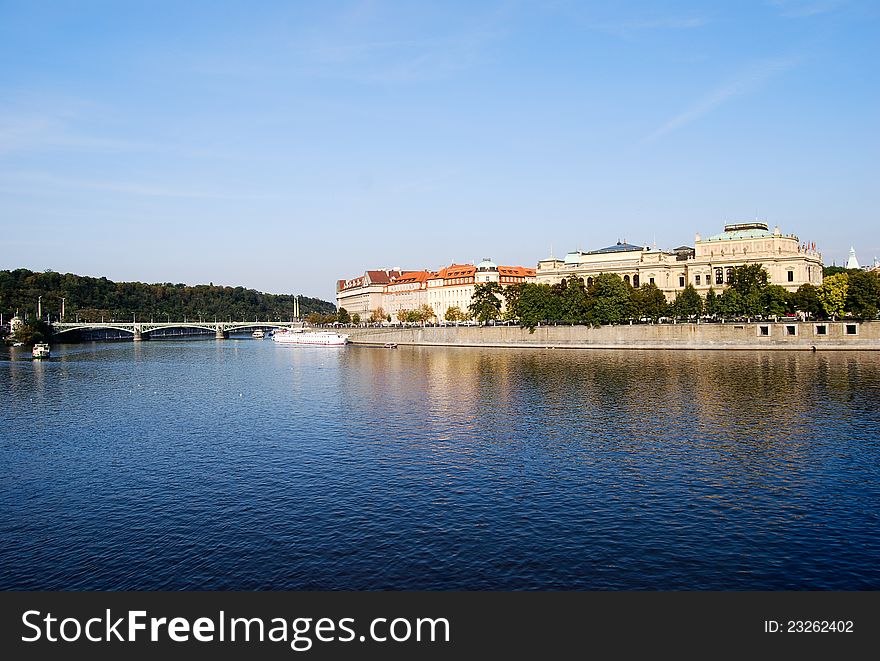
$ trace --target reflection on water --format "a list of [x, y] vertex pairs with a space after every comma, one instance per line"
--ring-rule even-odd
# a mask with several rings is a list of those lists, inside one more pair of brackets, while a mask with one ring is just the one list
[[0, 589], [880, 589], [880, 525], [876, 508], [880, 493], [880, 363], [875, 353], [629, 351], [350, 347], [343, 349], [287, 347], [251, 340], [60, 345], [46, 363], [0, 353], [2, 484], [0, 494]]

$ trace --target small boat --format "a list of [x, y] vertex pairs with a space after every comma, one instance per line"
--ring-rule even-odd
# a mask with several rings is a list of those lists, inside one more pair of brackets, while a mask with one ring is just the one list
[[397, 349], [398, 347], [399, 346], [395, 343], [385, 343], [383, 348], [390, 349]]
[[15, 342], [11, 345], [14, 347], [19, 347], [23, 346], [24, 343], [22, 342]]
[[272, 338], [274, 342], [282, 344], [292, 344], [322, 346], [343, 346], [349, 342], [348, 335], [342, 335], [332, 331], [305, 331], [298, 329], [292, 329], [290, 330], [279, 330], [274, 333]]
[[265, 335], [264, 331], [262, 329], [258, 329], [254, 331], [253, 330], [252, 336], [253, 338], [258, 339], [263, 339]]
[[36, 343], [32, 350], [32, 354], [33, 358], [37, 359], [50, 358], [50, 348], [49, 344], [45, 343]]

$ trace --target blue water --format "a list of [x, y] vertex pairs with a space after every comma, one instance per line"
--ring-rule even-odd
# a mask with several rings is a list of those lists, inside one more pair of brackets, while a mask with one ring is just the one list
[[880, 357], [875, 353], [841, 353], [524, 350], [446, 348], [282, 347], [267, 341], [236, 339], [56, 345], [50, 362], [34, 362], [18, 349], [0, 351], [0, 589], [60, 589], [880, 589]]

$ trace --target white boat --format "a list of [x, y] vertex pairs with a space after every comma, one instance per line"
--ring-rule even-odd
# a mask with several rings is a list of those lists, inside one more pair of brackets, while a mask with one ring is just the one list
[[34, 359], [50, 358], [50, 348], [49, 344], [45, 343], [36, 343], [32, 350], [32, 355]]
[[312, 345], [317, 346], [342, 346], [349, 342], [348, 336], [331, 331], [307, 331], [295, 329], [293, 330], [279, 330], [274, 333], [272, 337], [273, 341], [282, 344]]
[[262, 329], [258, 329], [254, 331], [253, 330], [252, 336], [253, 338], [258, 339], [263, 339], [265, 335], [264, 331]]

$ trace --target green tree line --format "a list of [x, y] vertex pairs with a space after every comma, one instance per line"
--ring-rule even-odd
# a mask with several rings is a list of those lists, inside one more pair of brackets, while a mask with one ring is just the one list
[[705, 299], [689, 284], [671, 303], [653, 283], [634, 288], [615, 274], [599, 274], [588, 287], [581, 278], [573, 276], [555, 285], [523, 283], [506, 287], [477, 285], [474, 294], [474, 316], [481, 321], [501, 318], [501, 298], [505, 302], [504, 319], [515, 319], [532, 330], [540, 323], [614, 324], [632, 321], [657, 321], [662, 318], [692, 320], [701, 317], [717, 318], [770, 317], [800, 312], [817, 319], [846, 316], [862, 319], [876, 319], [880, 305], [880, 273], [861, 271], [840, 272], [825, 278], [821, 286], [805, 284], [793, 293], [781, 286], [769, 284], [767, 271], [760, 264], [735, 267], [727, 287], [721, 294], [710, 288]]
[[[0, 308], [7, 320], [17, 309], [22, 316], [36, 317], [38, 297], [42, 296], [43, 319], [49, 314], [53, 321], [59, 319], [62, 297], [65, 301], [66, 320], [97, 321], [113, 319], [130, 320], [135, 316], [140, 321], [178, 321], [202, 318], [206, 320], [221, 319], [245, 320], [256, 319], [286, 320], [292, 317], [295, 296], [288, 294], [270, 294], [240, 287], [226, 287], [213, 285], [149, 284], [134, 282], [115, 282], [105, 279], [51, 271], [35, 272], [25, 269], [0, 271]], [[299, 303], [301, 317], [311, 313], [330, 314], [336, 312], [333, 303], [314, 298], [300, 296]]]

